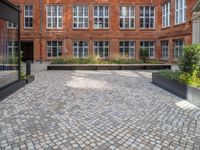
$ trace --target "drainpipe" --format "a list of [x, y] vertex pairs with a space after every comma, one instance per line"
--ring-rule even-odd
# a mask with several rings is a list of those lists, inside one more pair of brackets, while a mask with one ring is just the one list
[[42, 65], [42, 24], [43, 26], [42, 22], [43, 18], [42, 20], [43, 16], [43, 0], [40, 0], [40, 30], [39, 34], [40, 38], [40, 49], [39, 60]]

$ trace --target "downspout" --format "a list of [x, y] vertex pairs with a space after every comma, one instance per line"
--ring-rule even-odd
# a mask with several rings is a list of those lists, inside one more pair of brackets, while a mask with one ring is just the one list
[[20, 81], [21, 79], [21, 70], [22, 72], [21, 68], [21, 64], [22, 66], [21, 61], [21, 35], [20, 30], [21, 26], [20, 19], [21, 10], [19, 10], [18, 13], [18, 45], [19, 43], [18, 47], [19, 45], [18, 54], [18, 64], [19, 68], [18, 77]]
[[42, 65], [42, 28], [43, 22], [42, 24], [43, 16], [43, 2], [44, 1], [40, 0], [40, 30], [39, 34], [40, 38], [40, 49], [39, 60]]

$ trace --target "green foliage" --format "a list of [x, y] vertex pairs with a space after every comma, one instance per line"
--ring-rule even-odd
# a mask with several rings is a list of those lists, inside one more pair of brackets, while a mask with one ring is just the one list
[[200, 88], [200, 75], [199, 71], [194, 71], [192, 75], [190, 81], [189, 79], [189, 84], [192, 86]]
[[141, 48], [140, 51], [140, 58], [145, 64], [147, 62], [149, 55], [149, 53], [147, 49], [145, 48]]
[[196, 71], [191, 74], [189, 73], [179, 71], [163, 70], [165, 71], [160, 71], [160, 75], [164, 77], [168, 78], [172, 80], [178, 81], [191, 86], [195, 87], [200, 88], [200, 77], [198, 76], [198, 72], [196, 72]]
[[184, 72], [191, 73], [195, 70], [199, 70], [200, 71], [200, 44], [196, 45], [185, 46], [183, 50], [183, 54], [181, 58], [180, 59], [179, 64], [180, 70]]
[[196, 45], [192, 45], [184, 47], [183, 51], [183, 55], [180, 59], [179, 64], [180, 71], [174, 71], [176, 72], [170, 71], [161, 71], [160, 74], [161, 76], [174, 80], [184, 83], [188, 85], [193, 86], [199, 88], [200, 88], [200, 44]]
[[160, 71], [160, 75], [164, 77], [168, 78], [172, 80], [180, 81], [180, 77], [181, 73], [180, 71], [176, 71], [174, 72], [170, 70], [162, 70], [164, 71]]
[[161, 64], [161, 62], [157, 60], [148, 60], [147, 63], [154, 64]]
[[53, 59], [51, 63], [54, 64], [65, 64], [65, 60], [62, 58], [55, 58], [57, 59]]
[[181, 81], [186, 84], [196, 87], [200, 88], [200, 80], [199, 73], [196, 71], [195, 70], [192, 74], [188, 73], [182, 73], [180, 76], [180, 81]]
[[20, 51], [20, 79], [25, 80], [27, 79], [27, 77], [23, 67], [24, 67], [24, 64], [22, 60], [23, 56], [23, 51]]
[[[90, 58], [56, 58], [52, 60], [51, 64], [141, 64], [145, 63], [141, 60], [131, 59], [127, 59], [123, 58], [108, 60], [110, 59], [106, 59]], [[158, 64], [161, 62], [157, 61], [146, 61], [146, 63], [154, 64]]]

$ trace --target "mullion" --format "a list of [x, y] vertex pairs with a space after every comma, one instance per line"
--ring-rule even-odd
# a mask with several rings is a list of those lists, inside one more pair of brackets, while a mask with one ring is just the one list
[[59, 17], [59, 13], [58, 8], [60, 6], [54, 6], [58, 9], [55, 10], [57, 11], [56, 14], [57, 22], [56, 23], [56, 27], [59, 28], [59, 24], [58, 26], [59, 22], [58, 24], [59, 19], [58, 15]]
[[104, 5], [103, 7], [103, 28], [105, 28], [105, 23], [106, 17], [106, 13], [105, 10], [106, 12], [106, 7]]
[[131, 19], [132, 21], [131, 16], [132, 18], [131, 13], [131, 8], [132, 7], [128, 6], [128, 12], [129, 16], [128, 17], [129, 23], [128, 27], [131, 28], [132, 28], [131, 25]]

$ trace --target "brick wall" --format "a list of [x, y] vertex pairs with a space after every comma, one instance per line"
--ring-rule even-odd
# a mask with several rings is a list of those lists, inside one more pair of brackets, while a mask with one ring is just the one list
[[[156, 52], [155, 59], [161, 59], [161, 40], [169, 40], [169, 57], [168, 61], [171, 62], [173, 61], [173, 40], [178, 39], [183, 39], [186, 46], [187, 45], [192, 43], [192, 26], [191, 22], [192, 16], [192, 7], [196, 0], [186, 0], [187, 8], [187, 21], [183, 24], [175, 25], [175, 14], [175, 7], [174, 9], [175, 0], [171, 0], [171, 27], [162, 29], [162, 9], [161, 4], [166, 1], [160, 0], [96, 0], [55, 0], [43, 0], [42, 29], [42, 34], [40, 39], [40, 7], [39, 0], [9, 0], [20, 6], [22, 12], [21, 15], [21, 41], [34, 41], [34, 60], [38, 61], [40, 58], [40, 54], [43, 61], [48, 60], [46, 56], [46, 41], [59, 40], [63, 41], [63, 54], [69, 57], [73, 57], [72, 41], [77, 40], [83, 40], [89, 42], [89, 55], [92, 56], [93, 52], [93, 41], [100, 40], [104, 41], [106, 40], [110, 41], [110, 50], [109, 48], [111, 58], [115, 57], [119, 55], [119, 41], [124, 40], [131, 40], [136, 42], [136, 58], [139, 58], [140, 41], [156, 41]], [[58, 30], [54, 30], [46, 29], [46, 5], [49, 4], [62, 4], [64, 8], [63, 29]], [[100, 4], [103, 5], [107, 5], [110, 7], [109, 22], [109, 29], [101, 30], [97, 30], [93, 29], [93, 6]], [[89, 29], [73, 29], [73, 18], [72, 13], [73, 5], [77, 4], [83, 4], [89, 6]], [[123, 30], [119, 28], [119, 5], [135, 5], [135, 29]], [[144, 5], [155, 6], [155, 29], [140, 29], [140, 6]], [[23, 15], [24, 4], [32, 4], [34, 8], [34, 25], [33, 29], [24, 29], [24, 13]]]

